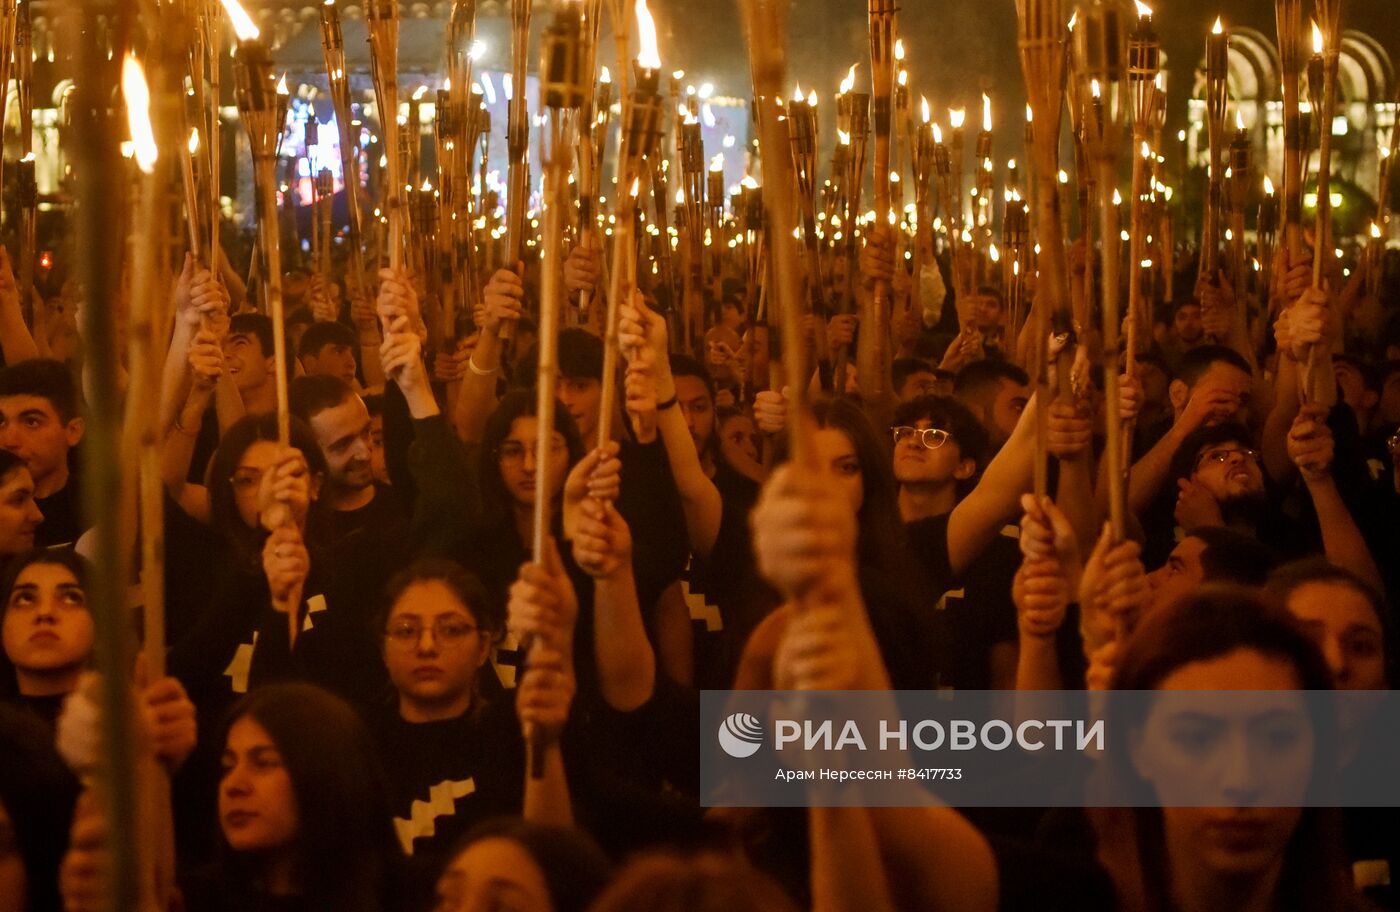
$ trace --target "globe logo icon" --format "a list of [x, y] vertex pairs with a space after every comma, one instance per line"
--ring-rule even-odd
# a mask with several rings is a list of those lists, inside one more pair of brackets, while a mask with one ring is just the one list
[[718, 732], [718, 740], [723, 750], [732, 757], [740, 759], [750, 757], [758, 751], [762, 744], [763, 730], [760, 721], [755, 717], [746, 713], [732, 713], [722, 723]]

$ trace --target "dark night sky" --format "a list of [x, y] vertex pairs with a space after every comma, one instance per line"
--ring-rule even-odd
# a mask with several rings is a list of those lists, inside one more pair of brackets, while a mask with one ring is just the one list
[[[999, 123], [1013, 111], [1022, 111], [1023, 88], [1015, 47], [1014, 0], [904, 0], [899, 24], [910, 53], [909, 66], [915, 94], [927, 94], [937, 111], [965, 103], [972, 114], [984, 88], [991, 92]], [[722, 92], [747, 95], [747, 63], [742, 29], [733, 0], [651, 0], [663, 31], [662, 48], [666, 69], [685, 68], [690, 81], [712, 80]], [[869, 57], [865, 3], [859, 0], [794, 0], [789, 63], [791, 75], [806, 88], [815, 87], [824, 100], [829, 99], [850, 63], [861, 61], [867, 86]], [[1223, 14], [1227, 24], [1249, 25], [1272, 37], [1275, 32], [1272, 0], [1152, 0], [1172, 76], [1169, 121], [1173, 128], [1183, 119], [1192, 73], [1203, 53], [1205, 35], [1217, 14]], [[1343, 27], [1368, 32], [1400, 59], [1400, 0], [1343, 0]]]

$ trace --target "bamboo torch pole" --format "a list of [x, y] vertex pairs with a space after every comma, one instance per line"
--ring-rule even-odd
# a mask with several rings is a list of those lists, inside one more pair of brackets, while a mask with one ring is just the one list
[[[891, 178], [891, 144], [893, 132], [895, 60], [896, 0], [869, 0], [868, 6], [872, 72], [872, 114], [874, 134], [874, 187], [876, 219], [890, 221], [891, 242], [897, 249], [898, 239], [894, 226], [893, 189]], [[867, 332], [874, 336], [870, 351], [873, 364], [868, 377], [861, 376], [861, 382], [872, 387], [862, 392], [877, 403], [886, 392], [888, 381], [889, 322], [891, 318], [892, 288], [887, 281], [876, 282], [871, 303]], [[790, 378], [789, 383], [801, 383], [803, 378]], [[796, 344], [796, 339], [784, 343]]]
[[[280, 238], [276, 190], [277, 147], [282, 128], [280, 100], [271, 70], [271, 58], [251, 20], [234, 14], [236, 0], [225, 0], [239, 39], [235, 60], [236, 92], [240, 116], [249, 137], [256, 179], [258, 238], [262, 252], [264, 293], [266, 312], [272, 323], [279, 446], [290, 446], [290, 414], [288, 400], [287, 346], [283, 308]], [[287, 611], [289, 644], [295, 643], [299, 626], [299, 593]], [[272, 526], [284, 526], [294, 521], [288, 510], [265, 521]]]
[[1206, 52], [1206, 116], [1209, 152], [1207, 198], [1202, 228], [1198, 282], [1217, 283], [1220, 269], [1221, 216], [1223, 205], [1223, 170], [1225, 166], [1226, 131], [1226, 117], [1229, 97], [1228, 74], [1229, 37], [1218, 17], [1207, 39]]
[[[1323, 86], [1320, 112], [1316, 218], [1314, 234], [1313, 288], [1324, 289], [1324, 264], [1331, 255], [1332, 212], [1330, 190], [1332, 139], [1332, 124], [1335, 112], [1337, 74], [1339, 65], [1341, 0], [1317, 0], [1315, 10], [1314, 41], [1323, 58]], [[1300, 377], [1302, 401], [1319, 404], [1330, 408], [1336, 401], [1336, 386], [1330, 351], [1327, 346], [1310, 346]]]
[[[524, 248], [529, 185], [529, 121], [526, 85], [532, 0], [512, 0], [512, 91], [509, 103], [507, 133], [509, 158], [506, 224], [506, 267], [519, 271]], [[504, 342], [514, 339], [515, 325], [512, 320], [500, 325], [499, 338]]]
[[137, 726], [129, 674], [132, 651], [129, 617], [124, 605], [127, 564], [121, 559], [120, 522], [121, 459], [119, 451], [120, 411], [116, 338], [124, 239], [111, 227], [119, 223], [126, 187], [109, 93], [117, 78], [102, 27], [112, 8], [101, 0], [78, 0], [75, 15], [59, 20], [72, 29], [63, 37], [77, 57], [73, 119], [72, 163], [77, 195], [75, 248], [78, 280], [86, 302], [88, 346], [84, 367], [93, 382], [86, 412], [84, 502], [86, 518], [95, 530], [93, 571], [86, 586], [94, 623], [94, 660], [98, 670], [102, 749], [98, 761], [96, 793], [103, 810], [110, 857], [103, 901], [110, 910], [136, 909], [141, 901], [139, 808], [136, 756]]
[[805, 433], [807, 369], [802, 333], [801, 254], [795, 234], [797, 215], [794, 178], [785, 122], [779, 119], [779, 105], [787, 80], [786, 44], [788, 0], [743, 0], [741, 7], [744, 20], [759, 124], [763, 191], [768, 220], [776, 288], [777, 309], [782, 327], [782, 363], [791, 395], [788, 430], [793, 463], [806, 465], [811, 449]]
[[1107, 410], [1105, 459], [1109, 466], [1109, 512], [1111, 533], [1116, 543], [1126, 536], [1126, 476], [1122, 454], [1125, 443], [1124, 426], [1118, 410], [1118, 386], [1120, 342], [1119, 276], [1121, 243], [1118, 206], [1113, 202], [1110, 188], [1114, 186], [1126, 127], [1129, 123], [1130, 89], [1128, 83], [1126, 48], [1126, 15], [1118, 0], [1096, 0], [1081, 8], [1081, 20], [1074, 34], [1077, 77], [1088, 84], [1080, 94], [1089, 104], [1083, 114], [1085, 151], [1097, 167], [1101, 224], [1102, 262], [1102, 362], [1104, 389]]
[[1247, 260], [1245, 239], [1246, 217], [1246, 208], [1252, 171], [1251, 164], [1251, 146], [1248, 132], [1243, 123], [1242, 116], [1237, 107], [1236, 114], [1236, 132], [1229, 148], [1230, 218], [1232, 273], [1231, 277], [1236, 298], [1236, 327], [1242, 338], [1249, 337], [1249, 309], [1246, 295], [1247, 285]]
[[337, 123], [347, 218], [347, 245], [349, 254], [347, 262], [348, 291], [353, 295], [364, 295], [366, 278], [363, 251], [363, 231], [359, 200], [359, 176], [358, 131], [353, 124], [353, 115], [341, 24], [336, 0], [327, 0], [320, 7], [323, 56], [327, 72], [331, 99]]
[[[577, 1], [565, 0], [557, 6], [554, 20], [543, 36], [540, 76], [540, 108], [548, 113], [548, 127], [542, 153], [544, 157], [544, 215], [538, 355], [536, 382], [537, 404], [537, 460], [532, 549], [534, 563], [545, 561], [552, 505], [548, 455], [553, 444], [556, 401], [560, 284], [563, 261], [563, 222], [569, 205], [567, 179], [571, 154], [566, 139], [565, 120], [583, 104], [584, 85], [583, 20]], [[543, 747], [536, 732], [531, 731], [527, 742], [531, 777], [540, 779], [544, 773]], [[527, 665], [538, 646], [538, 642], [527, 645]], [[516, 94], [525, 92], [524, 80], [516, 83]]]
[[37, 238], [37, 192], [33, 132], [33, 53], [31, 0], [19, 0], [13, 52], [16, 101], [19, 117], [19, 194], [20, 214], [17, 263], [21, 310], [37, 336], [42, 328], [35, 326], [34, 273]]
[[659, 92], [661, 63], [658, 53], [655, 26], [644, 0], [639, 0], [636, 7], [641, 51], [637, 59], [635, 86], [623, 102], [619, 156], [619, 192], [615, 207], [616, 221], [613, 238], [613, 257], [605, 319], [604, 354], [597, 446], [602, 447], [612, 439], [612, 422], [616, 399], [617, 380], [619, 308], [636, 286], [635, 232], [638, 195], [644, 160], [654, 151], [660, 130], [663, 102]]
[[1135, 0], [1138, 16], [1128, 42], [1128, 73], [1132, 106], [1132, 179], [1130, 201], [1129, 289], [1127, 343], [1128, 373], [1132, 372], [1143, 339], [1150, 338], [1151, 308], [1143, 304], [1143, 261], [1147, 254], [1146, 238], [1149, 233], [1149, 181], [1151, 176], [1152, 150], [1150, 140], [1162, 97], [1156, 85], [1161, 69], [1161, 44], [1153, 25], [1153, 10], [1140, 0]]
[[[17, 18], [16, 0], [0, 0], [0, 124], [6, 123], [6, 111], [8, 99], [8, 86], [12, 69], [13, 51], [16, 36]], [[3, 155], [0, 155], [0, 187], [3, 187]]]
[[366, 11], [371, 52], [371, 63], [384, 155], [387, 160], [386, 177], [386, 192], [383, 206], [388, 222], [388, 261], [390, 269], [398, 270], [404, 267], [407, 215], [398, 113], [398, 51], [399, 21], [398, 0], [369, 0]]
[[[1065, 75], [1065, 20], [1059, 0], [1017, 0], [1018, 44], [1029, 104], [1032, 111], [1032, 159], [1037, 189], [1035, 195], [1037, 233], [1040, 250], [1038, 261], [1041, 273], [1035, 311], [1034, 365], [1037, 389], [1037, 429], [1034, 483], [1036, 496], [1044, 496], [1048, 489], [1048, 429], [1045, 418], [1051, 391], [1047, 345], [1052, 313], [1057, 319], [1057, 330], [1069, 327], [1069, 286], [1058, 178], [1058, 150]], [[1069, 396], [1070, 355], [1067, 345], [1060, 355], [1058, 369], [1060, 395]]]

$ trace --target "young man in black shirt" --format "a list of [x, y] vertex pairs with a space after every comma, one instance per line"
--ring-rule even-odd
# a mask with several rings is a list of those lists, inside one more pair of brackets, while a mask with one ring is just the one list
[[0, 448], [23, 459], [33, 480], [35, 502], [44, 518], [35, 532], [35, 545], [42, 547], [72, 546], [83, 532], [78, 474], [70, 461], [70, 452], [79, 445], [84, 433], [84, 420], [79, 411], [78, 394], [72, 376], [61, 362], [44, 359], [31, 359], [0, 369]]

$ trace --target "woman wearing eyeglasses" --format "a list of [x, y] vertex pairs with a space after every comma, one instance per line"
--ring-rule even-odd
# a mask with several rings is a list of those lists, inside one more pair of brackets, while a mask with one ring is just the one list
[[395, 830], [403, 850], [424, 873], [435, 871], [445, 860], [444, 854], [472, 825], [494, 814], [519, 813], [522, 795], [523, 750], [512, 701], [493, 685], [487, 659], [502, 637], [504, 625], [499, 605], [491, 600], [480, 582], [454, 562], [429, 559], [415, 562], [391, 580], [380, 624], [383, 661], [393, 688], [392, 702], [370, 713], [370, 725], [386, 768]]

